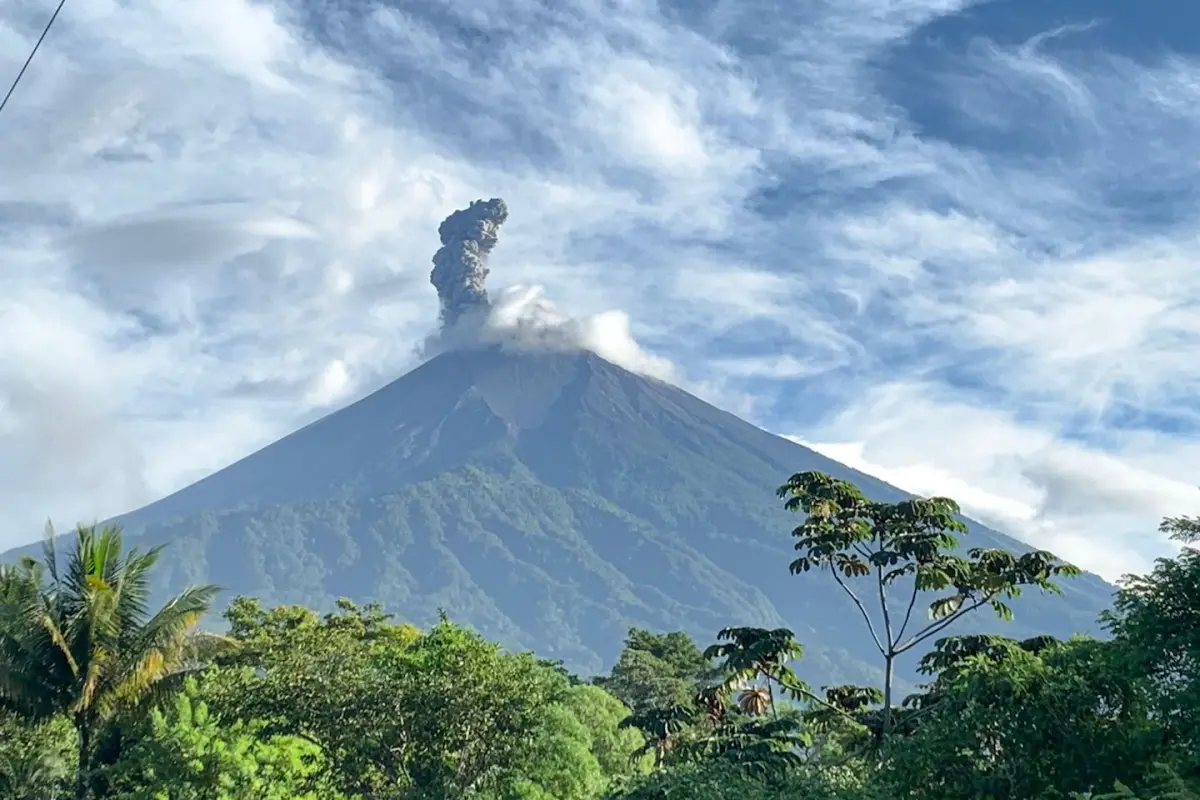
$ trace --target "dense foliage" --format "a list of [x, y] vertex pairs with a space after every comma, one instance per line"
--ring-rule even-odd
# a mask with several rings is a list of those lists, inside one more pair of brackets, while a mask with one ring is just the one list
[[[119, 530], [80, 528], [64, 560], [50, 539], [43, 557], [0, 570], [0, 797], [16, 800], [525, 800], [835, 800], [1199, 800], [1200, 785], [1200, 520], [1168, 519], [1163, 528], [1182, 548], [1145, 575], [1128, 577], [1104, 620], [1109, 639], [940, 635], [945, 621], [979, 611], [1008, 616], [1006, 600], [1027, 586], [1055, 592], [1076, 570], [1048, 553], [1012, 554], [996, 549], [958, 550], [953, 502], [937, 498], [889, 504], [867, 501], [854, 486], [818, 473], [800, 473], [780, 489], [792, 508], [806, 514], [795, 533], [797, 581], [823, 581], [854, 599], [842, 624], [866, 627], [885, 665], [879, 685], [808, 685], [798, 674], [805, 650], [787, 628], [726, 627], [704, 648], [684, 633], [631, 629], [620, 657], [606, 674], [586, 679], [534, 654], [510, 652], [446, 617], [424, 630], [394, 619], [378, 606], [341, 601], [331, 614], [239, 596], [225, 609], [226, 632], [218, 637], [195, 627], [215, 595], [214, 587], [186, 587], [159, 608], [149, 606], [146, 586], [158, 552], [126, 549]], [[907, 697], [892, 699], [891, 662], [907, 653], [913, 635], [937, 642], [918, 663], [928, 682]], [[917, 586], [932, 593], [918, 615]]]

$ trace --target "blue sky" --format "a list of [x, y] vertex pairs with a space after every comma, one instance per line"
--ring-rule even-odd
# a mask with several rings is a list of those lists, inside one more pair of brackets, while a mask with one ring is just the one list
[[[438, 313], [428, 274], [441, 218], [475, 198], [503, 196], [511, 212], [492, 260], [491, 288], [540, 287], [505, 294], [512, 315], [548, 316], [610, 359], [669, 378], [760, 424], [916, 492], [953, 495], [976, 517], [1112, 578], [1169, 551], [1155, 529], [1161, 515], [1197, 512], [1200, 453], [1200, 241], [1200, 9], [1177, 3], [914, 0], [509, 0], [282, 3], [71, 0], [0, 122], [0, 500], [7, 512], [0, 545], [35, 539], [47, 516], [64, 525], [126, 511], [192, 481], [412, 368]], [[53, 7], [43, 0], [8, 0], [0, 9], [0, 74], [13, 75]]]

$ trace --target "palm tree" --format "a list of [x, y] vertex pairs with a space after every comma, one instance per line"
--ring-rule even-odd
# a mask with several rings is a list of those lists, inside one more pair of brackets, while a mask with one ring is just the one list
[[41, 562], [27, 556], [19, 566], [0, 571], [0, 704], [32, 721], [63, 715], [71, 721], [79, 740], [74, 792], [76, 800], [91, 800], [91, 768], [96, 734], [117, 714], [179, 685], [183, 676], [197, 666], [197, 647], [220, 638], [198, 633], [194, 629], [219, 590], [214, 586], [190, 587], [166, 602], [156, 613], [149, 610], [149, 576], [162, 548], [124, 550], [120, 528], [77, 526], [75, 548], [61, 565], [53, 531], [48, 529]]

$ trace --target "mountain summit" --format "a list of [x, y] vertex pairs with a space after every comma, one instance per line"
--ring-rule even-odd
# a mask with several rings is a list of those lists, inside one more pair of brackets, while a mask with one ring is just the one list
[[[772, 491], [794, 471], [819, 470], [852, 480], [877, 500], [901, 500], [905, 493], [728, 414], [671, 385], [631, 373], [589, 353], [511, 353], [497, 347], [443, 353], [375, 393], [152, 505], [118, 519], [138, 541], [169, 542], [158, 577], [171, 585], [210, 581], [271, 603], [299, 603], [328, 608], [338, 596], [379, 603], [418, 624], [433, 619], [439, 609], [512, 647], [529, 648], [589, 673], [613, 662], [629, 626], [686, 630], [704, 642], [727, 624], [788, 625], [809, 650], [802, 672], [821, 680], [866, 678], [872, 663], [870, 643], [843, 597], [824, 576], [789, 576], [791, 514], [782, 511]], [[1097, 578], [1067, 580], [1067, 598], [1026, 597], [1016, 604], [1017, 621], [983, 626], [1017, 636], [1091, 630], [1112, 589]], [[1020, 548], [1019, 543], [975, 525], [969, 543]]]
[[[432, 278], [441, 302], [441, 327], [425, 346], [439, 355], [385, 387], [175, 494], [118, 519], [133, 540], [169, 544], [156, 576], [167, 587], [212, 581], [234, 594], [253, 594], [269, 604], [294, 602], [327, 609], [339, 597], [376, 602], [418, 625], [434, 619], [438, 609], [513, 648], [528, 648], [588, 673], [613, 662], [630, 626], [687, 631], [704, 643], [726, 625], [788, 626], [809, 650], [799, 673], [826, 683], [870, 680], [875, 652], [847, 599], [823, 575], [790, 576], [791, 531], [798, 519], [782, 510], [773, 490], [793, 473], [813, 469], [851, 480], [876, 500], [899, 501], [905, 493], [728, 414], [669, 384], [630, 372], [579, 346], [584, 326], [547, 313], [505, 329], [486, 291], [487, 260], [509, 211], [501, 199], [476, 202], [443, 222]], [[966, 624], [1019, 637], [1095, 630], [1097, 613], [1110, 602], [1111, 587], [1091, 575], [1066, 582], [1066, 598], [1030, 596], [1014, 604], [1017, 620], [1006, 625], [979, 616]], [[1018, 543], [975, 524], [970, 544], [1025, 549]], [[507, 331], [508, 344], [496, 343], [496, 333]]]

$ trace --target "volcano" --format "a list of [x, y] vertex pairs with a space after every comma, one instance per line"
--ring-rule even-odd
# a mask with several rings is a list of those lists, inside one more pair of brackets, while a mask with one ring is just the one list
[[[876, 678], [872, 645], [854, 610], [825, 575], [790, 576], [792, 514], [784, 512], [773, 490], [795, 471], [820, 470], [853, 481], [875, 500], [896, 501], [909, 495], [714, 407], [672, 385], [637, 375], [587, 352], [512, 352], [493, 347], [443, 353], [381, 389], [168, 497], [118, 519], [133, 542], [168, 543], [156, 575], [163, 590], [201, 581], [222, 585], [226, 599], [249, 593], [269, 604], [298, 603], [328, 610], [339, 597], [378, 602], [400, 618], [424, 625], [440, 610], [511, 648], [529, 649], [587, 675], [613, 663], [630, 626], [686, 631], [704, 645], [725, 625], [788, 626], [808, 650], [799, 672], [820, 684]], [[1110, 602], [1112, 587], [1093, 575], [1065, 581], [1065, 597], [1027, 595], [1015, 603], [1015, 622], [1000, 622], [978, 614], [957, 631], [986, 630], [1016, 637], [1096, 631], [1096, 616]], [[1029, 548], [973, 522], [967, 545]]]

